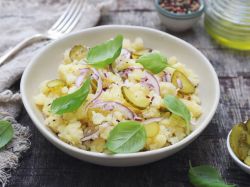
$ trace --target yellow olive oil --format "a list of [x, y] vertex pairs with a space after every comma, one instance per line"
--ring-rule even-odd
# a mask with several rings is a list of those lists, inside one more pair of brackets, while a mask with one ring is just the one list
[[250, 50], [250, 4], [245, 5], [233, 0], [229, 1], [232, 3], [226, 3], [230, 0], [222, 0], [220, 1], [212, 1], [208, 6], [205, 16], [204, 22], [205, 28], [209, 35], [213, 38], [219, 43], [230, 48], [241, 50]]

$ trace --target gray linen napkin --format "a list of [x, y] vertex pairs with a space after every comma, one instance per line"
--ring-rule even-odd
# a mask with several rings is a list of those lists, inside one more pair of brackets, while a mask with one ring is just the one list
[[[10, 170], [17, 167], [20, 156], [24, 152], [33, 144], [29, 142], [30, 133], [29, 128], [23, 124], [18, 123], [15, 119], [20, 113], [22, 106], [21, 98], [19, 92], [14, 93], [8, 88], [14, 83], [19, 80], [25, 68], [34, 55], [39, 52], [41, 48], [49, 43], [49, 41], [44, 41], [32, 45], [26, 48], [19, 53], [12, 59], [0, 68], [0, 120], [7, 120], [12, 123], [14, 130], [14, 137], [10, 143], [5, 148], [0, 150], [0, 185], [5, 186], [10, 175]], [[45, 1], [39, 0], [9, 0], [7, 1], [0, 1], [0, 30], [4, 32], [0, 33], [1, 38], [0, 43], [0, 56], [9, 48], [10, 48], [18, 42], [26, 37], [39, 32], [46, 31], [56, 20], [65, 9], [67, 7], [69, 0], [60, 0], [56, 1], [46, 0]], [[93, 26], [97, 24], [103, 11], [115, 8], [116, 4], [116, 0], [108, 0], [104, 1], [98, 0], [88, 0], [87, 5], [83, 11], [82, 17], [75, 30], [79, 30]]]

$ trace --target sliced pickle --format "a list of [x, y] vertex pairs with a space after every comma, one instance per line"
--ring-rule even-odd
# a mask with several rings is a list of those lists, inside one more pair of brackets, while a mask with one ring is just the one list
[[195, 87], [191, 82], [184, 74], [177, 70], [175, 70], [172, 76], [172, 78], [171, 82], [178, 88], [180, 88], [179, 92], [186, 94], [191, 94], [195, 92]]
[[243, 160], [247, 157], [250, 147], [247, 143], [249, 135], [247, 131], [247, 128], [245, 124], [240, 123], [240, 124], [235, 125], [232, 129], [232, 131], [230, 135], [230, 145], [236, 155], [240, 160]]
[[244, 123], [247, 133], [247, 140], [246, 142], [249, 146], [250, 144], [250, 119], [244, 122]]
[[148, 107], [150, 103], [150, 99], [148, 98], [144, 95], [137, 95], [137, 94], [132, 92], [128, 87], [122, 86], [122, 88], [121, 88], [124, 99], [133, 106], [139, 109], [144, 109]]
[[249, 147], [245, 142], [241, 142], [239, 145], [238, 151], [239, 155], [239, 159], [242, 160], [243, 160], [247, 157], [249, 149]]
[[236, 155], [238, 158], [239, 156], [239, 149], [238, 151], [239, 145], [239, 141], [241, 133], [243, 130], [243, 126], [240, 124], [234, 126], [230, 135], [230, 145], [232, 149]]
[[72, 48], [71, 49], [69, 54], [71, 61], [75, 61], [73, 60], [79, 61], [83, 59], [87, 54], [88, 50], [85, 46], [80, 45], [76, 45]]
[[47, 87], [50, 88], [57, 88], [65, 86], [65, 82], [59, 79], [54, 79], [56, 80], [52, 80], [47, 83]]
[[141, 49], [143, 50], [136, 51], [132, 53], [132, 59], [137, 59], [141, 56], [148, 53], [152, 52], [152, 49], [147, 48], [145, 49]]
[[250, 135], [250, 119], [245, 122], [247, 129], [247, 130]]

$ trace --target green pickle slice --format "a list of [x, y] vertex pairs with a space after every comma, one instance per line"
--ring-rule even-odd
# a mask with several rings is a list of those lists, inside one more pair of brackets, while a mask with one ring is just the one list
[[247, 130], [250, 135], [250, 119], [248, 120], [247, 120], [245, 124], [246, 124]]
[[150, 99], [148, 98], [144, 95], [138, 95], [132, 92], [128, 87], [124, 86], [120, 89], [122, 89], [122, 93], [125, 100], [133, 106], [139, 109], [146, 109], [150, 104]]
[[[191, 82], [184, 74], [177, 70], [175, 70], [172, 76], [172, 77], [171, 81], [173, 85], [174, 84], [176, 88], [179, 88], [179, 92], [183, 93], [184, 94], [191, 94], [195, 92], [195, 87]], [[180, 83], [177, 82], [180, 81]], [[180, 84], [181, 82], [181, 86]]]
[[76, 45], [72, 48], [71, 49], [69, 54], [71, 61], [76, 61], [74, 60], [78, 61], [82, 60], [87, 54], [88, 50], [85, 46], [80, 45]]
[[250, 135], [249, 130], [250, 124], [250, 120], [246, 121], [248, 122], [238, 124], [233, 127], [229, 138], [230, 145], [233, 151], [238, 158], [243, 161], [248, 165], [250, 165], [250, 154], [249, 156], [250, 150]]

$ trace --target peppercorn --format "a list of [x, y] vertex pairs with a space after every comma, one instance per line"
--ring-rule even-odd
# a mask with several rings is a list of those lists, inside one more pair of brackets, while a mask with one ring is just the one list
[[160, 6], [165, 9], [171, 12], [179, 14], [186, 14], [194, 12], [198, 10], [199, 10], [200, 6], [199, 0], [161, 0], [160, 2]]

